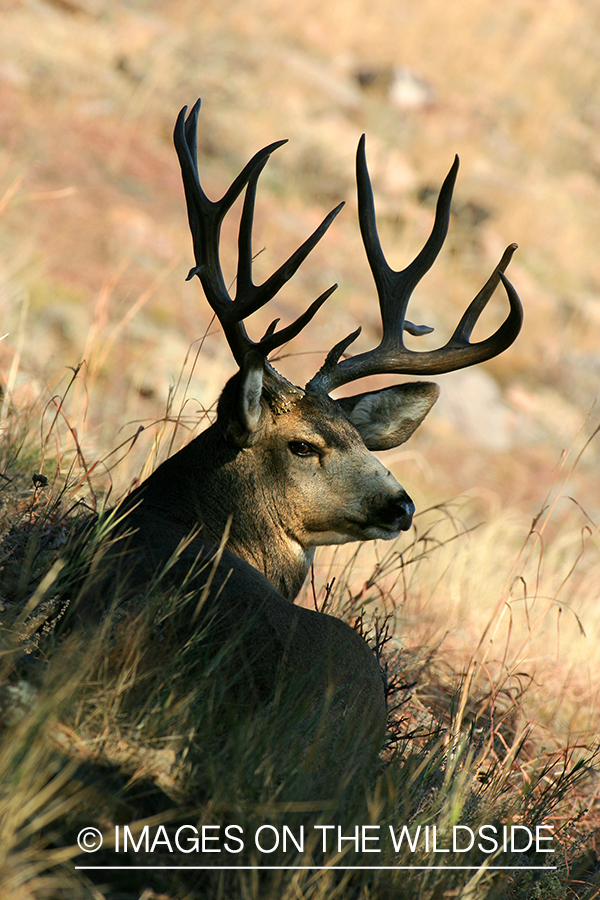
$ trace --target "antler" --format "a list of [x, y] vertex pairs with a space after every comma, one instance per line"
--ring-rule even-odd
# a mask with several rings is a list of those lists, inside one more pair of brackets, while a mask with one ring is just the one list
[[[441, 188], [432, 231], [422, 250], [407, 268], [397, 272], [388, 265], [382, 250], [377, 230], [373, 196], [365, 155], [365, 138], [363, 134], [357, 150], [357, 179], [359, 220], [363, 241], [378, 293], [384, 335], [378, 347], [371, 351], [341, 360], [342, 355], [359, 334], [360, 328], [333, 347], [320, 370], [308, 384], [307, 388], [329, 392], [339, 386], [369, 375], [390, 373], [428, 375], [440, 374], [476, 364], [497, 356], [515, 340], [521, 328], [523, 313], [518, 295], [504, 274], [517, 245], [509, 245], [491, 276], [466, 310], [452, 336], [444, 346], [432, 351], [414, 351], [404, 347], [403, 330], [416, 334], [433, 330], [424, 326], [412, 326], [404, 317], [413, 290], [436, 259], [447, 234], [452, 194], [459, 164], [456, 158]], [[504, 284], [509, 299], [510, 311], [504, 323], [487, 339], [474, 343], [470, 342], [472, 330], [500, 281]]]
[[[339, 204], [304, 243], [292, 254], [286, 262], [261, 285], [254, 285], [252, 278], [252, 228], [256, 190], [258, 179], [271, 153], [287, 141], [281, 140], [267, 146], [255, 154], [219, 201], [209, 201], [200, 184], [197, 163], [196, 133], [200, 103], [198, 99], [186, 120], [187, 106], [181, 110], [175, 126], [174, 141], [181, 167], [196, 264], [189, 272], [187, 279], [198, 276], [210, 305], [221, 324], [236, 362], [241, 366], [246, 352], [252, 348], [265, 356], [297, 335], [338, 286], [334, 285], [318, 297], [298, 319], [280, 331], [275, 331], [279, 318], [272, 322], [261, 340], [255, 343], [248, 337], [243, 320], [271, 300], [295, 272], [324, 234], [344, 204]], [[223, 218], [246, 187], [238, 239], [238, 261], [235, 296], [231, 297], [225, 284], [219, 257], [219, 238]]]

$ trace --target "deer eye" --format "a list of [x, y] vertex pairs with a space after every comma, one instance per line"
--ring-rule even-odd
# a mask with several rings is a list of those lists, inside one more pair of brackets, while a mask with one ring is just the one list
[[318, 455], [316, 450], [308, 443], [304, 441], [290, 441], [288, 445], [291, 452], [295, 455], [301, 457], [306, 457], [314, 455]]

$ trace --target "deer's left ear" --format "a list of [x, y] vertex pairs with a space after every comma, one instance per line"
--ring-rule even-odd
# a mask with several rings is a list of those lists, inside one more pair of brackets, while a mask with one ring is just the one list
[[439, 386], [431, 382], [412, 382], [336, 400], [347, 417], [358, 430], [367, 448], [371, 450], [381, 450], [393, 448], [406, 441], [421, 423], [439, 396]]

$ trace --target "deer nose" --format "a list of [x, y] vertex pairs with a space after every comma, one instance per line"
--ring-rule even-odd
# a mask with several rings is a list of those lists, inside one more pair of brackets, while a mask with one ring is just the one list
[[400, 530], [405, 531], [411, 527], [413, 517], [415, 510], [415, 506], [412, 500], [406, 492], [405, 492], [397, 499], [397, 506], [398, 526]]
[[413, 501], [405, 491], [401, 491], [398, 495], [390, 499], [385, 508], [381, 512], [381, 518], [383, 522], [398, 531], [407, 531], [411, 526], [415, 508]]

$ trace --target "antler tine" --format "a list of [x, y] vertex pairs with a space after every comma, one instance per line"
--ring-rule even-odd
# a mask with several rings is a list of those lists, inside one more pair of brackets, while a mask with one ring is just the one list
[[441, 249], [448, 231], [452, 195], [459, 164], [457, 155], [440, 191], [433, 227], [427, 242], [414, 260], [403, 270], [396, 272], [388, 264], [383, 253], [377, 229], [373, 193], [366, 160], [365, 139], [364, 133], [360, 139], [357, 151], [356, 167], [359, 219], [361, 234], [378, 293], [381, 311], [384, 339], [386, 343], [403, 347], [402, 333], [405, 329], [417, 334], [433, 331], [429, 326], [415, 326], [405, 320], [405, 313], [413, 290], [433, 264]]
[[268, 302], [293, 276], [300, 266], [328, 229], [345, 204], [342, 202], [328, 214], [318, 227], [288, 259], [261, 285], [255, 285], [252, 280], [252, 229], [256, 189], [258, 178], [267, 161], [266, 158], [263, 163], [255, 169], [249, 180], [241, 218], [238, 245], [238, 261], [236, 298], [244, 317], [250, 315]]
[[313, 301], [306, 311], [299, 316], [296, 320], [278, 331], [273, 331], [279, 320], [279, 319], [274, 320], [261, 340], [254, 345], [265, 357], [275, 349], [283, 345], [297, 336], [300, 332], [312, 319], [316, 313], [334, 291], [337, 289], [338, 285], [334, 284]]
[[[247, 351], [254, 348], [264, 356], [299, 333], [337, 286], [333, 286], [314, 301], [304, 313], [290, 325], [276, 332], [274, 322], [261, 341], [255, 342], [248, 337], [243, 320], [271, 300], [293, 275], [327, 230], [342, 207], [343, 203], [330, 212], [320, 225], [286, 261], [262, 285], [254, 285], [252, 278], [252, 231], [256, 192], [258, 179], [272, 152], [287, 141], [272, 143], [255, 154], [219, 201], [210, 201], [201, 186], [198, 174], [196, 136], [200, 101], [197, 101], [186, 120], [187, 106], [181, 110], [175, 126], [174, 141], [181, 167], [196, 262], [188, 275], [188, 279], [198, 275], [210, 305], [221, 324], [235, 359], [240, 366]], [[246, 189], [240, 223], [238, 242], [238, 261], [235, 296], [232, 298], [225, 284], [219, 257], [219, 241], [221, 225], [226, 214], [244, 189]]]
[[[377, 231], [373, 194], [367, 167], [364, 134], [359, 143], [357, 154], [357, 179], [359, 220], [363, 241], [378, 293], [383, 329], [382, 341], [374, 350], [344, 359], [339, 359], [351, 342], [358, 336], [360, 329], [336, 345], [329, 353], [323, 366], [306, 387], [328, 392], [342, 385], [366, 376], [376, 374], [403, 374], [434, 375], [452, 371], [488, 360], [503, 352], [516, 338], [522, 325], [523, 311], [518, 295], [504, 274], [517, 245], [510, 244], [491, 276], [464, 313], [452, 336], [444, 346], [432, 351], [413, 351], [404, 347], [403, 330], [419, 335], [432, 330], [426, 326], [414, 326], [404, 318], [413, 290], [438, 256], [448, 230], [451, 200], [459, 164], [457, 156], [443, 184], [437, 203], [434, 224], [429, 238], [415, 259], [403, 270], [397, 272], [391, 268], [385, 259]], [[471, 331], [501, 280], [506, 290], [510, 307], [509, 314], [501, 326], [490, 337], [475, 343], [470, 342]]]
[[511, 326], [519, 325], [512, 340], [516, 339], [522, 320], [522, 309], [517, 295], [515, 302], [516, 293], [508, 280], [502, 277], [518, 246], [515, 242], [507, 247], [495, 269], [486, 283], [470, 304], [461, 319], [448, 345], [463, 345], [468, 344], [473, 328], [501, 280], [505, 285], [511, 306], [515, 306], [521, 315], [511, 322]]

